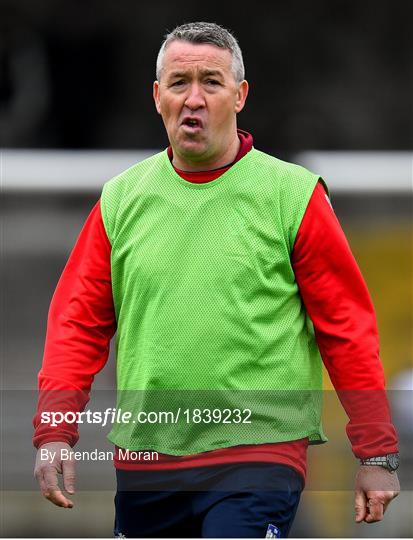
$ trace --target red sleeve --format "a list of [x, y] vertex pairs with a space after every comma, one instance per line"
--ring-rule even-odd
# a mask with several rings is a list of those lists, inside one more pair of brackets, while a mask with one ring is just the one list
[[314, 191], [296, 237], [292, 257], [292, 264], [303, 302], [313, 323], [321, 356], [341, 402], [349, 418], [346, 430], [354, 453], [359, 459], [397, 452], [397, 435], [391, 419], [385, 388], [384, 371], [379, 357], [378, 334], [375, 313], [366, 285], [326, 194], [320, 181]]
[[112, 296], [110, 257], [111, 247], [104, 228], [99, 200], [87, 218], [57, 285], [49, 309], [42, 367], [38, 375], [39, 389], [39, 397], [37, 413], [33, 420], [35, 431], [33, 442], [36, 447], [51, 441], [64, 441], [73, 446], [78, 438], [76, 424], [61, 424], [54, 428], [47, 424], [41, 423], [40, 415], [42, 411], [82, 411], [89, 399], [90, 389], [95, 376], [104, 366], [108, 358], [110, 341], [116, 330], [116, 321]]

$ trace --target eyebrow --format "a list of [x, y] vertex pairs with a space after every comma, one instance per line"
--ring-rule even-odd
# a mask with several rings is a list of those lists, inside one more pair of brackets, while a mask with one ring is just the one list
[[[201, 71], [201, 75], [204, 76], [218, 76], [222, 77], [222, 72], [218, 70], [203, 70], [205, 71]], [[183, 77], [187, 76], [189, 72], [185, 71], [172, 71], [168, 76], [168, 78]]]

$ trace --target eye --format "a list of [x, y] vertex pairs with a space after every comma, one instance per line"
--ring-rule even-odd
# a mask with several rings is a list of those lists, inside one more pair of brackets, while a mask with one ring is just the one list
[[220, 85], [219, 81], [218, 81], [214, 79], [207, 79], [206, 82], [209, 85], [215, 86]]
[[178, 80], [174, 82], [170, 85], [173, 86], [179, 86], [183, 85], [185, 81], [183, 80]]

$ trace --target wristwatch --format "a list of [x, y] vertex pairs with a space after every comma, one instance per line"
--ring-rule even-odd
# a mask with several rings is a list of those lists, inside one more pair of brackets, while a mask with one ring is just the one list
[[361, 465], [371, 466], [375, 465], [376, 466], [381, 466], [392, 472], [396, 471], [399, 466], [400, 458], [399, 453], [391, 453], [393, 454], [388, 454], [384, 456], [378, 456], [360, 460]]

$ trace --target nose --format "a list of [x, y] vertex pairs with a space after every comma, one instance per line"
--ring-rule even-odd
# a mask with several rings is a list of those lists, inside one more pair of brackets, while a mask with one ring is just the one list
[[194, 83], [190, 85], [185, 101], [185, 105], [192, 110], [196, 110], [205, 106], [205, 100], [203, 94], [202, 89], [198, 83]]

